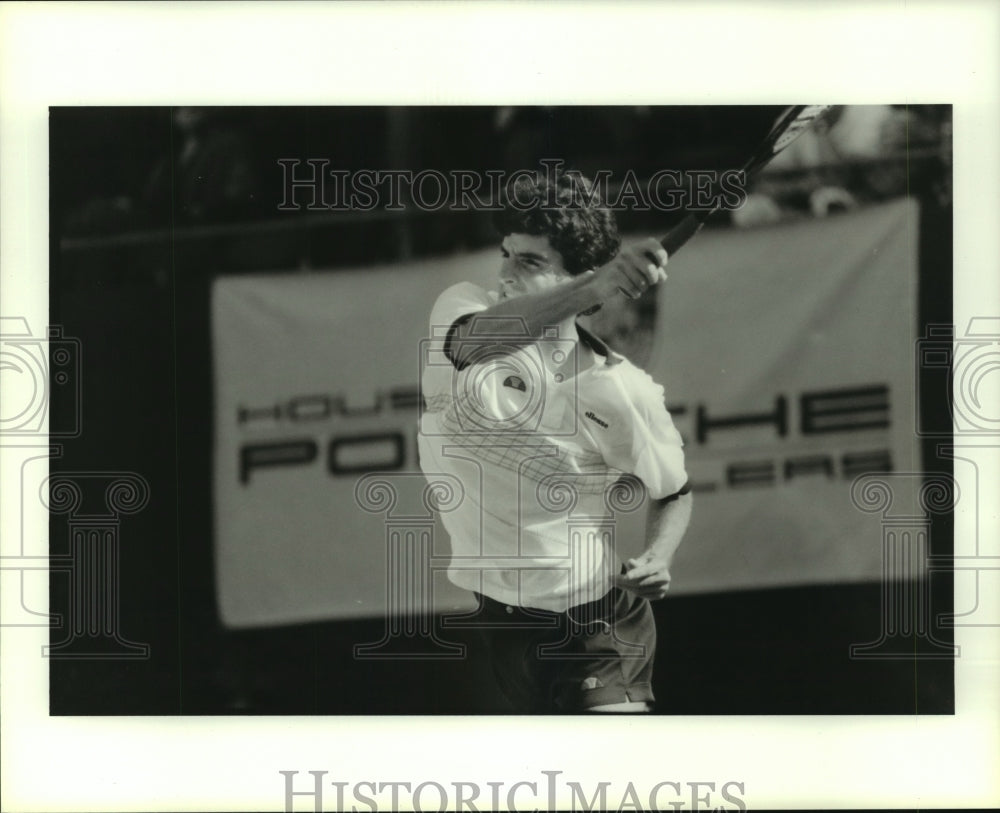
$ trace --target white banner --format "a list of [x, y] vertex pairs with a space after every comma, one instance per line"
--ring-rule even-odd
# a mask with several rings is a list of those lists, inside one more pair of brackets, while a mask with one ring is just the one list
[[[688, 469], [697, 490], [694, 520], [673, 568], [676, 592], [880, 578], [882, 553], [880, 518], [854, 508], [849, 493], [853, 477], [868, 470], [917, 471], [913, 420], [917, 210], [913, 203], [900, 202], [847, 215], [750, 231], [708, 230], [669, 263], [670, 279], [659, 291], [659, 324], [649, 372], [667, 388], [667, 402], [687, 443]], [[223, 621], [234, 627], [392, 614], [402, 606], [469, 607], [469, 597], [446, 582], [448, 538], [426, 507], [416, 454], [420, 354], [433, 301], [450, 284], [465, 280], [491, 286], [500, 261], [497, 249], [455, 257], [363, 270], [219, 278], [214, 287], [212, 307], [215, 390], [215, 533], [218, 597]], [[397, 585], [385, 574], [402, 541], [426, 554], [420, 584]], [[360, 479], [372, 471], [387, 472], [388, 487], [356, 491]], [[640, 535], [634, 527], [621, 535], [625, 554], [639, 549]]]
[[[868, 471], [919, 472], [918, 445], [914, 427], [918, 209], [914, 201], [901, 201], [847, 215], [750, 230], [713, 232], [696, 238], [669, 264], [670, 280], [659, 291], [658, 328], [648, 372], [667, 385], [667, 403], [686, 442], [686, 460], [697, 494], [691, 529], [676, 558], [673, 573], [677, 590], [715, 590], [881, 578], [882, 570], [882, 515], [862, 512], [851, 500], [851, 481]], [[919, 478], [893, 478], [895, 515], [913, 513]]]

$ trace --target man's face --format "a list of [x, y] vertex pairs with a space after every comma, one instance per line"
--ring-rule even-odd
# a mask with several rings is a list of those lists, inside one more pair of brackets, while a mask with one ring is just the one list
[[522, 234], [511, 234], [504, 237], [501, 245], [502, 261], [498, 283], [498, 291], [501, 300], [547, 290], [567, 282], [573, 278], [563, 267], [563, 258], [559, 252], [552, 248], [547, 237]]

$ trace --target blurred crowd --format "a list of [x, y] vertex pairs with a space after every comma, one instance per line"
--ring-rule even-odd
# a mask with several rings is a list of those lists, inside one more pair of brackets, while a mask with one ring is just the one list
[[744, 206], [732, 213], [733, 223], [746, 227], [775, 222], [796, 214], [817, 217], [904, 195], [933, 194], [943, 206], [951, 202], [951, 109], [943, 106], [856, 105], [835, 108], [792, 143], [770, 163], [752, 186]]
[[[513, 170], [538, 167], [539, 159], [556, 157], [589, 175], [601, 169], [620, 175], [630, 170], [643, 179], [659, 169], [728, 169], [739, 166], [782, 110], [776, 107], [455, 107], [308, 109], [172, 108], [167, 125], [146, 128], [157, 136], [144, 145], [129, 144], [130, 130], [115, 134], [116, 113], [88, 119], [86, 109], [52, 136], [55, 158], [63, 150], [68, 168], [55, 196], [57, 217], [63, 237], [112, 235], [137, 230], [242, 223], [283, 216], [277, 209], [283, 188], [276, 161], [281, 158], [329, 158], [332, 165], [355, 171], [363, 169]], [[951, 197], [951, 112], [948, 106], [865, 105], [837, 107], [778, 156], [750, 189], [746, 204], [729, 214], [735, 225], [749, 227], [797, 216], [822, 216], [904, 194], [932, 194], [945, 204]], [[421, 222], [428, 251], [459, 250], [484, 241], [479, 219], [442, 212]], [[71, 141], [88, 127], [101, 127], [102, 141], [88, 152]], [[115, 174], [107, 169], [124, 166], [128, 171]]]
[[256, 205], [260, 192], [261, 174], [253, 153], [250, 134], [227, 120], [224, 112], [217, 108], [178, 107], [172, 111], [168, 152], [161, 155], [147, 168], [141, 187], [123, 190], [111, 196], [96, 196], [84, 201], [68, 211], [63, 222], [66, 236], [113, 234], [136, 229], [218, 223], [253, 219], [259, 212]]

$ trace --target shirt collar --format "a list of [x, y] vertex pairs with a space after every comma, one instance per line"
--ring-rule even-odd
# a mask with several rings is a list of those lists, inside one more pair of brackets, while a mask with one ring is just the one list
[[616, 353], [604, 342], [599, 338], [587, 330], [578, 323], [576, 323], [576, 327], [579, 338], [582, 343], [595, 353], [603, 358], [603, 363], [608, 366], [616, 364], [623, 360], [623, 357]]

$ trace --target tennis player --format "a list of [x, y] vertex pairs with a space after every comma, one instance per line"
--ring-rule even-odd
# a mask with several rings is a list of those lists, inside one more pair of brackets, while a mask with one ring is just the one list
[[[576, 318], [616, 296], [636, 297], [666, 279], [667, 254], [653, 238], [622, 249], [614, 214], [598, 200], [590, 183], [579, 174], [566, 172], [554, 178], [521, 179], [495, 220], [502, 237], [500, 273], [494, 291], [463, 282], [443, 291], [432, 310], [430, 351], [421, 377], [425, 406], [419, 433], [420, 466], [429, 480], [442, 473], [459, 478], [465, 490], [459, 507], [441, 516], [453, 544], [449, 579], [479, 597], [478, 625], [484, 634], [497, 684], [518, 712], [649, 711], [653, 702], [652, 673], [656, 636], [650, 601], [664, 597], [670, 587], [670, 563], [690, 520], [691, 503], [681, 439], [665, 407], [663, 387], [580, 325]], [[618, 556], [615, 519], [647, 498], [651, 507], [644, 552], [622, 564]]]

